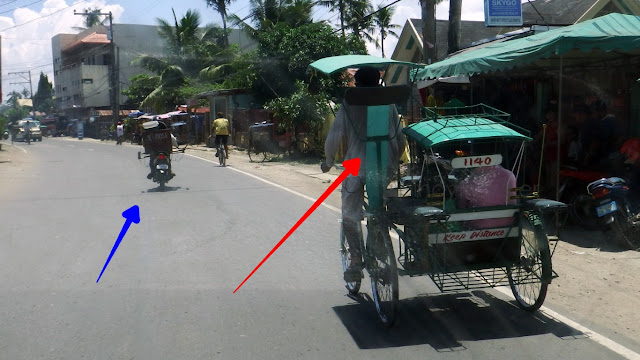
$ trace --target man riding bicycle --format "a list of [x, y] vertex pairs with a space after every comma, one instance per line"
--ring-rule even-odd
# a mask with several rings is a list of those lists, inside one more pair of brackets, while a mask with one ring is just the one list
[[228, 160], [228, 145], [229, 129], [230, 127], [228, 119], [224, 118], [224, 114], [221, 112], [217, 112], [217, 118], [213, 122], [212, 127], [212, 131], [215, 135], [216, 154], [214, 155], [217, 157], [219, 156], [218, 149], [221, 142], [224, 146], [224, 151]]

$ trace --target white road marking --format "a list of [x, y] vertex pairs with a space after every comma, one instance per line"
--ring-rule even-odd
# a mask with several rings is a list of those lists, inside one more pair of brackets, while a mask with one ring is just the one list
[[[558, 321], [581, 332], [597, 343], [629, 360], [640, 360], [640, 354], [580, 324], [542, 305], [540, 311], [549, 317]], [[316, 199], [303, 194], [244, 171], [228, 166], [226, 166], [230, 169], [248, 176], [283, 190], [311, 201], [315, 203]], [[512, 296], [512, 292], [503, 287], [493, 288], [508, 296]], [[341, 210], [333, 206], [322, 203], [321, 205], [340, 214]], [[219, 163], [189, 154], [184, 154], [207, 162], [218, 164]], [[394, 231], [389, 234], [394, 238], [398, 238]]]
[[[285, 187], [262, 178], [231, 166], [227, 165], [227, 168], [232, 170], [243, 174], [263, 182], [283, 190], [313, 202], [317, 200], [313, 198], [291, 189]], [[341, 210], [333, 206], [323, 203], [321, 205], [329, 209], [338, 213], [341, 213]], [[194, 155], [188, 154], [184, 154], [210, 163], [218, 164], [218, 162], [198, 157]]]
[[[579, 331], [597, 343], [603, 346], [629, 360], [640, 360], [640, 354], [584, 326], [550, 309], [544, 306], [539, 309], [545, 315]], [[513, 296], [511, 291], [504, 287], [495, 287], [496, 290], [508, 296]]]

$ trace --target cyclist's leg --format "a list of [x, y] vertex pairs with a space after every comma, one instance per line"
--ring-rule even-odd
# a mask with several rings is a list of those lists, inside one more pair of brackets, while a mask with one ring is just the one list
[[342, 224], [344, 233], [348, 244], [351, 257], [351, 263], [359, 272], [361, 265], [361, 247], [358, 228], [363, 217], [364, 193], [364, 185], [361, 177], [355, 177], [349, 176], [343, 183], [341, 192], [342, 206]]
[[227, 160], [229, 156], [228, 145], [228, 137], [230, 136], [226, 135], [228, 136], [224, 136], [223, 139], [224, 150]]
[[215, 138], [215, 144], [216, 152], [215, 156], [218, 157], [219, 155], [219, 147], [220, 145], [221, 137], [220, 135], [216, 135]]

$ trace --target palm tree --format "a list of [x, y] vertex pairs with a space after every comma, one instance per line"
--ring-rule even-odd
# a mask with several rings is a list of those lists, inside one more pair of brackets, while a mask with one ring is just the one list
[[168, 55], [162, 58], [146, 55], [141, 55], [132, 61], [132, 65], [137, 65], [159, 75], [159, 86], [143, 100], [141, 106], [150, 106], [157, 110], [161, 110], [169, 103], [178, 103], [178, 92], [182, 87], [200, 76], [210, 78], [219, 75], [224, 69], [225, 62], [233, 58], [235, 53], [233, 48], [222, 48], [224, 31], [218, 27], [211, 25], [202, 29], [200, 25], [200, 14], [194, 10], [189, 10], [179, 21], [173, 10], [174, 24], [172, 25], [166, 20], [158, 18], [159, 32], [167, 45]]
[[319, 0], [316, 4], [323, 6], [328, 7], [332, 9], [332, 11], [337, 11], [339, 15], [340, 21], [340, 26], [343, 38], [346, 36], [345, 31], [345, 25], [344, 23], [346, 15], [348, 5], [350, 2], [350, 0]]
[[346, 26], [351, 29], [354, 36], [359, 39], [364, 39], [365, 41], [374, 43], [378, 46], [377, 42], [373, 35], [375, 31], [375, 27], [371, 13], [373, 13], [373, 7], [369, 0], [352, 0], [347, 9], [347, 15], [346, 19], [350, 22]]
[[391, 24], [391, 18], [394, 16], [395, 8], [391, 6], [385, 8], [383, 4], [378, 5], [378, 10], [375, 14], [373, 18], [374, 24], [379, 29], [381, 38], [380, 45], [382, 52], [382, 57], [385, 58], [384, 45], [384, 39], [390, 35], [397, 38], [399, 37], [397, 33], [392, 30], [400, 28], [400, 26], [396, 24]]
[[206, 0], [207, 6], [211, 7], [221, 15], [222, 19], [223, 28], [224, 34], [224, 45], [225, 47], [229, 45], [227, 30], [227, 25], [226, 21], [227, 17], [227, 9], [230, 5], [232, 0]]
[[450, 54], [459, 50], [460, 46], [460, 34], [461, 14], [462, 0], [450, 0], [449, 15], [448, 42], [448, 48], [447, 53]]
[[[303, 25], [312, 23], [312, 9], [314, 4], [312, 0], [250, 0], [250, 4], [251, 8], [250, 13], [247, 17], [241, 19], [235, 14], [229, 16], [229, 19], [237, 26], [242, 28], [254, 38], [262, 31], [267, 31], [277, 24], [284, 23], [293, 28]], [[254, 25], [247, 24], [247, 20]]]
[[83, 11], [88, 14], [84, 16], [84, 24], [83, 22], [84, 27], [72, 27], [76, 30], [81, 31], [90, 28], [96, 25], [102, 25], [106, 18], [102, 19], [100, 17], [101, 9], [96, 8], [94, 9], [88, 8]]

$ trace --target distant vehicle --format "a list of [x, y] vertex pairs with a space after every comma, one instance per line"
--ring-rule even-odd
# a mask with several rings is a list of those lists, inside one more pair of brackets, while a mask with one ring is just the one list
[[18, 121], [16, 125], [17, 130], [14, 134], [13, 141], [25, 141], [25, 136], [24, 127], [26, 122], [29, 121], [30, 132], [30, 136], [31, 140], [36, 141], [42, 141], [42, 133], [40, 127], [40, 121], [31, 119], [24, 119]]

